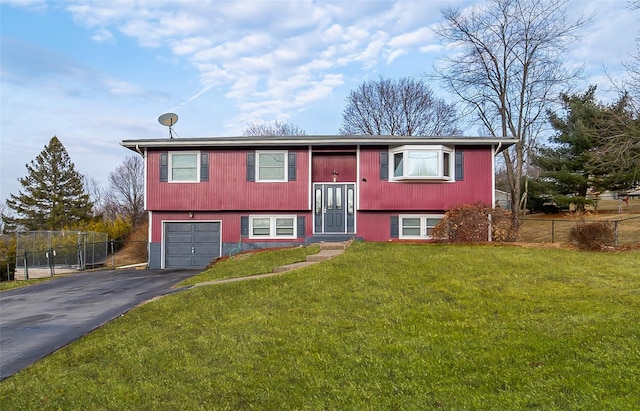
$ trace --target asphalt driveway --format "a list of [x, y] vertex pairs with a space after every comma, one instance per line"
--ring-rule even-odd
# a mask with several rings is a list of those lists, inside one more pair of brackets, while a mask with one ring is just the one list
[[78, 273], [58, 278], [45, 282], [0, 293], [0, 380], [6, 378], [64, 346], [149, 299], [177, 291], [173, 286], [184, 279], [197, 274], [198, 270], [116, 270]]

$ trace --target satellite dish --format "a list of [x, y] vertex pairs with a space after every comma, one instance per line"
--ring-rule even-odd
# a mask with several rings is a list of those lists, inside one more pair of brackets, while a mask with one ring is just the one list
[[177, 114], [173, 113], [165, 113], [158, 118], [159, 123], [165, 126], [169, 126], [169, 134], [170, 138], [173, 138], [172, 131], [172, 129], [173, 125], [177, 122], [178, 118]]

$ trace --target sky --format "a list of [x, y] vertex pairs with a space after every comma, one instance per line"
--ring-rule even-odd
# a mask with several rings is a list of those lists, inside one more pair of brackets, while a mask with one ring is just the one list
[[[27, 175], [26, 165], [36, 158], [54, 135], [61, 140], [78, 172], [106, 186], [109, 173], [134, 153], [118, 145], [124, 139], [168, 138], [168, 128], [158, 123], [158, 116], [171, 111], [180, 117], [173, 129], [175, 138], [238, 136], [248, 124], [284, 120], [313, 135], [338, 134], [347, 95], [364, 82], [381, 78], [424, 77], [449, 50], [434, 35], [432, 28], [442, 22], [440, 10], [448, 5], [464, 9], [474, 0], [323, 1], [319, 0], [242, 1], [84, 0], [0, 0], [0, 202], [21, 190], [18, 179]], [[610, 86], [606, 73], [618, 79], [624, 76], [623, 62], [634, 52], [640, 24], [640, 10], [629, 10], [627, 0], [570, 1], [569, 16], [595, 13], [593, 22], [566, 55], [569, 62], [585, 66], [581, 90], [594, 83], [604, 91]], [[437, 83], [429, 83], [436, 95], [448, 102], [454, 101]]]

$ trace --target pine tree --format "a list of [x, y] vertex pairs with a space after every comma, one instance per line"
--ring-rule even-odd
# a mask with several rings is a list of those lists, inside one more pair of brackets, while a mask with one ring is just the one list
[[[624, 95], [617, 101], [609, 105], [596, 101], [596, 87], [591, 85], [584, 94], [561, 94], [563, 113], [549, 112], [549, 120], [556, 133], [550, 140], [551, 145], [539, 149], [537, 154], [533, 159], [534, 164], [541, 168], [541, 182], [551, 189], [557, 203], [574, 203], [579, 207], [586, 202], [587, 193], [591, 188], [597, 191], [608, 190], [628, 190], [636, 185], [640, 176], [638, 161], [633, 161], [633, 142], [640, 134], [640, 124], [629, 107], [629, 99]], [[621, 150], [624, 143], [629, 147], [625, 150]]]
[[6, 203], [8, 207], [15, 211], [15, 217], [3, 217], [5, 224], [14, 229], [39, 230], [60, 230], [67, 226], [80, 222], [89, 221], [92, 216], [92, 204], [88, 195], [85, 191], [82, 176], [76, 170], [65, 148], [55, 135], [40, 154], [26, 166], [28, 173], [26, 177], [18, 179], [22, 187], [18, 195], [11, 194]]

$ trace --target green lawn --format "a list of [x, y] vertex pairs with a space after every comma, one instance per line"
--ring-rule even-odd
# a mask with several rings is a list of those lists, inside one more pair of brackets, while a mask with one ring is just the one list
[[53, 279], [51, 276], [46, 278], [32, 279], [28, 280], [14, 281], [4, 281], [0, 282], [0, 292], [22, 287]]
[[569, 410], [638, 409], [640, 402], [640, 277], [637, 271], [640, 251], [621, 253], [596, 253], [490, 245], [466, 246], [355, 242], [345, 253], [326, 262], [266, 279], [194, 288], [145, 304], [18, 374], [0, 383], [0, 408], [11, 410], [32, 409], [151, 409], [155, 410], [196, 409], [309, 409], [313, 410], [426, 409], [548, 409]]

